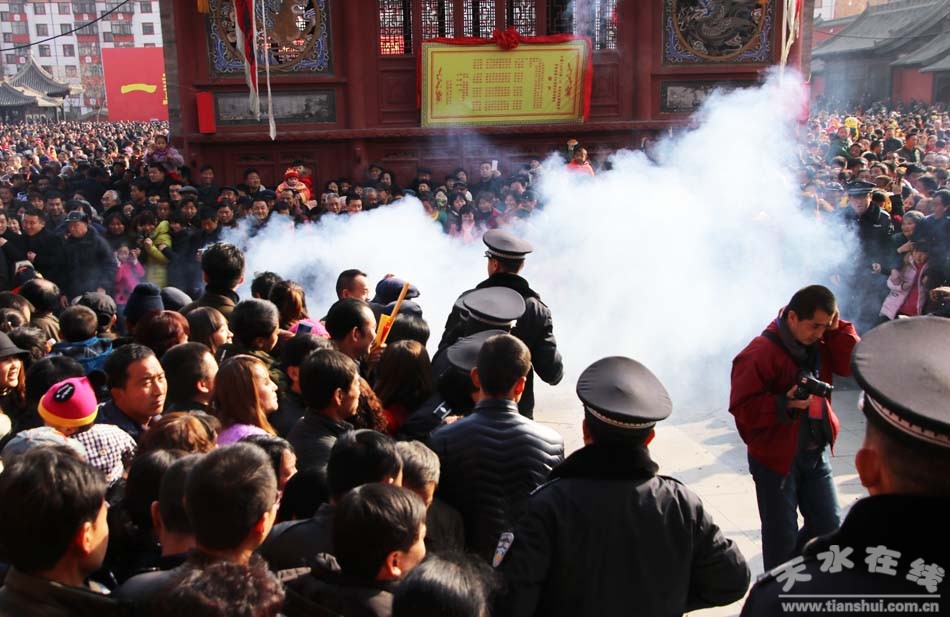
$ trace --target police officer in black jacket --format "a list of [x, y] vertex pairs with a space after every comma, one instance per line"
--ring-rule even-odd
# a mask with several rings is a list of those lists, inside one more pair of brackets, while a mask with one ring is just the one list
[[[520, 293], [526, 302], [526, 310], [518, 320], [512, 334], [523, 341], [531, 352], [532, 370], [527, 377], [527, 385], [518, 407], [521, 414], [532, 419], [535, 401], [533, 388], [534, 372], [547, 384], [557, 385], [563, 377], [563, 363], [553, 331], [553, 323], [550, 310], [540, 297], [519, 274], [524, 266], [526, 255], [534, 250], [530, 244], [503, 230], [490, 230], [484, 234], [483, 240], [488, 248], [485, 255], [488, 259], [488, 279], [478, 284], [475, 289], [505, 287]], [[448, 318], [439, 349], [447, 347], [463, 336], [460, 297]]]
[[677, 480], [657, 475], [658, 466], [651, 460], [647, 445], [653, 436], [655, 423], [669, 416], [673, 406], [663, 385], [646, 367], [627, 357], [609, 357], [594, 363], [582, 373], [576, 390], [586, 412], [583, 425], [585, 446], [552, 471], [549, 481], [534, 491], [514, 532], [501, 535], [493, 561], [504, 575], [508, 586], [499, 607], [506, 616], [669, 616], [736, 601], [744, 595], [750, 580], [749, 568], [734, 542], [725, 538], [696, 495]]
[[[743, 617], [811, 615], [828, 612], [872, 614], [925, 612], [944, 615], [950, 613], [945, 597], [949, 584], [943, 580], [950, 565], [950, 535], [947, 531], [947, 514], [950, 510], [950, 389], [950, 358], [943, 347], [950, 338], [950, 319], [928, 316], [890, 321], [869, 332], [855, 350], [852, 360], [853, 375], [864, 391], [861, 407], [868, 421], [864, 442], [855, 459], [859, 478], [871, 495], [855, 503], [838, 531], [810, 542], [801, 555], [767, 573], [754, 585], [742, 612]], [[908, 603], [901, 610], [886, 607], [892, 602]]]

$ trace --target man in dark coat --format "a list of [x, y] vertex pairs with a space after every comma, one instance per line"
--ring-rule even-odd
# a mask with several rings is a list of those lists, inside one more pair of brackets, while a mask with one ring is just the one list
[[517, 402], [524, 390], [531, 358], [525, 344], [510, 334], [500, 334], [486, 340], [479, 351], [477, 366], [472, 377], [481, 391], [481, 398], [471, 415], [434, 431], [430, 438], [430, 447], [439, 456], [441, 463], [440, 497], [460, 511], [464, 521], [467, 548], [487, 560], [491, 558], [499, 535], [512, 529], [530, 492], [543, 482], [552, 469], [562, 461], [564, 455], [563, 440], [557, 432], [518, 414]]
[[[733, 360], [729, 412], [734, 415], [737, 428], [747, 446], [750, 468], [755, 484], [762, 529], [763, 559], [767, 569], [788, 559], [808, 540], [816, 535], [833, 532], [839, 525], [839, 509], [827, 451], [835, 442], [840, 427], [831, 405], [830, 391], [824, 395], [807, 392], [796, 398], [800, 378], [804, 375], [831, 384], [835, 375], [848, 376], [851, 351], [859, 339], [853, 325], [839, 318], [834, 295], [824, 286], [810, 286], [796, 292], [780, 315]], [[799, 531], [797, 510], [801, 507], [806, 526]]]
[[63, 280], [63, 289], [68, 298], [76, 297], [87, 291], [96, 291], [111, 294], [116, 276], [117, 262], [107, 242], [93, 230], [89, 228], [88, 215], [80, 209], [69, 213], [66, 218], [68, 233], [65, 245], [65, 251], [68, 256], [64, 261], [65, 265]]
[[354, 429], [348, 420], [354, 416], [358, 408], [360, 385], [358, 367], [355, 362], [343, 353], [333, 349], [323, 349], [315, 352], [305, 360], [300, 368], [300, 384], [302, 396], [308, 411], [294, 426], [287, 438], [294, 448], [299, 469], [317, 468], [325, 469], [329, 460], [331, 451], [336, 440], [345, 433]]
[[841, 608], [836, 611], [868, 614], [899, 613], [885, 609], [891, 596], [916, 607], [900, 613], [923, 612], [948, 614], [939, 594], [948, 587], [944, 581], [950, 554], [950, 540], [946, 528], [946, 514], [950, 509], [950, 427], [950, 387], [945, 378], [950, 372], [950, 359], [937, 342], [950, 338], [950, 321], [936, 316], [890, 321], [869, 332], [856, 349], [852, 363], [854, 375], [864, 392], [861, 408], [867, 418], [866, 435], [855, 461], [860, 480], [871, 495], [854, 504], [839, 531], [808, 544], [803, 554], [770, 571], [754, 585], [741, 614], [745, 617], [831, 613], [829, 606], [850, 604], [853, 608]]
[[14, 266], [16, 261], [27, 260], [31, 262], [36, 270], [46, 278], [58, 284], [62, 288], [64, 260], [63, 238], [56, 236], [46, 228], [46, 216], [44, 212], [31, 208], [24, 213], [22, 223], [23, 234], [10, 241], [11, 247], [7, 254], [13, 258]]
[[[520, 293], [525, 301], [526, 309], [511, 333], [527, 345], [531, 355], [532, 369], [528, 374], [526, 387], [518, 405], [519, 411], [528, 418], [533, 418], [534, 404], [534, 372], [548, 384], [557, 385], [563, 377], [563, 363], [553, 331], [553, 323], [550, 310], [541, 300], [539, 295], [519, 273], [524, 266], [526, 255], [533, 250], [530, 244], [502, 230], [489, 230], [482, 238], [487, 246], [488, 270], [489, 278], [477, 285], [476, 289], [495, 287], [505, 287]], [[455, 304], [447, 321], [439, 349], [449, 346], [462, 336], [459, 329], [462, 318], [459, 300]]]
[[851, 317], [860, 331], [870, 329], [877, 321], [881, 303], [887, 294], [886, 277], [889, 273], [888, 268], [892, 261], [889, 241], [893, 230], [892, 222], [889, 213], [880, 207], [880, 201], [872, 199], [873, 184], [859, 181], [848, 185], [848, 208], [840, 211], [844, 226], [857, 242], [857, 251], [850, 263], [849, 271], [845, 272], [842, 282], [847, 290], [847, 300], [844, 312]]
[[647, 446], [653, 436], [655, 423], [669, 416], [673, 407], [665, 388], [647, 368], [630, 358], [608, 357], [592, 364], [579, 378], [577, 392], [586, 412], [583, 426], [585, 445], [551, 473], [550, 480], [532, 493], [517, 529], [500, 537], [493, 560], [508, 582], [501, 613], [512, 617], [596, 615], [600, 617], [680, 615], [689, 611], [730, 603], [742, 597], [749, 585], [750, 571], [735, 543], [724, 537], [696, 495], [677, 480], [658, 475]]

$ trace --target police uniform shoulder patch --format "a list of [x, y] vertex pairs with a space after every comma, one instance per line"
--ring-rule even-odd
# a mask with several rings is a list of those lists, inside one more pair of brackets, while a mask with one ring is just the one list
[[495, 550], [492, 562], [492, 567], [497, 568], [501, 565], [514, 540], [514, 534], [510, 532], [505, 532], [500, 535], [498, 543]]

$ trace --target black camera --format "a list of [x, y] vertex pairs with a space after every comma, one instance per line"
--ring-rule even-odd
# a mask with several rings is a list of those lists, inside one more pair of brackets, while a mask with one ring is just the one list
[[792, 397], [798, 400], [806, 400], [809, 396], [813, 395], [825, 398], [830, 396], [834, 388], [832, 385], [812, 377], [807, 371], [801, 371], [797, 377], [796, 386], [797, 386]]

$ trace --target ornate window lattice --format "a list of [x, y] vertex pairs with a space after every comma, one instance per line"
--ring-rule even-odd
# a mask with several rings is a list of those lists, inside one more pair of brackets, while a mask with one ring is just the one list
[[464, 0], [463, 5], [463, 16], [464, 36], [482, 37], [485, 38], [490, 37], [496, 28], [496, 15], [495, 11], [496, 5], [495, 0]]
[[536, 0], [509, 0], [506, 4], [506, 23], [508, 27], [513, 27], [523, 36], [535, 36], [537, 31]]
[[594, 49], [617, 49], [617, 0], [549, 0], [547, 25], [549, 34], [564, 33], [571, 33], [590, 37]]
[[421, 16], [422, 36], [423, 40], [440, 37], [454, 37], [454, 0], [423, 0]]
[[395, 55], [412, 54], [412, 44], [411, 0], [379, 0], [379, 35], [380, 51], [381, 55]]

